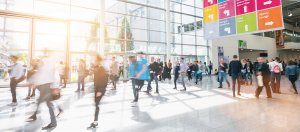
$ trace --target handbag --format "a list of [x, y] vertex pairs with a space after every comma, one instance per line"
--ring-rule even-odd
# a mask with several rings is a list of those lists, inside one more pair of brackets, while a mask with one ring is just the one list
[[258, 75], [257, 77], [257, 81], [258, 87], [263, 87], [264, 86], [263, 83], [263, 76], [262, 75]]
[[61, 96], [61, 90], [58, 88], [52, 88], [51, 94], [52, 98], [52, 100], [58, 100]]

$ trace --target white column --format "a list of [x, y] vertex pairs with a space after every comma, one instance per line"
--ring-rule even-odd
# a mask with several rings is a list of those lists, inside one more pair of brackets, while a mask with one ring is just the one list
[[166, 61], [170, 60], [171, 58], [171, 38], [170, 23], [170, 0], [165, 0], [165, 7], [166, 11], [165, 13], [166, 25], [165, 23], [166, 29], [165, 27], [166, 31]]
[[101, 0], [100, 4], [99, 23], [100, 27], [99, 32], [99, 36], [100, 40], [98, 44], [98, 51], [100, 55], [104, 55], [105, 41], [105, 0]]

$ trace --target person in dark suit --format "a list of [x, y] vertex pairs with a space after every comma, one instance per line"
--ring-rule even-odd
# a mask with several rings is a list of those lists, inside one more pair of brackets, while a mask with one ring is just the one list
[[228, 70], [229, 76], [233, 77], [232, 78], [232, 83], [233, 97], [237, 96], [235, 94], [235, 87], [237, 81], [238, 87], [238, 95], [241, 96], [240, 91], [241, 86], [240, 83], [240, 78], [242, 66], [241, 62], [238, 60], [238, 56], [236, 55], [234, 55], [233, 58], [234, 59], [230, 62], [229, 67], [229, 72]]
[[267, 88], [266, 89], [267, 96], [268, 98], [272, 98], [271, 90], [270, 87], [269, 83], [270, 81], [271, 73], [269, 67], [269, 66], [266, 62], [265, 58], [261, 57], [259, 57], [258, 59], [257, 57], [258, 63], [258, 65], [257, 63], [255, 70], [256, 68], [256, 75], [259, 76], [257, 75], [262, 75], [263, 81], [263, 86], [258, 86], [255, 92], [256, 99], [257, 97], [258, 99], [261, 92], [263, 87]]
[[163, 61], [162, 63], [160, 59], [157, 59], [157, 63], [159, 64], [160, 72], [158, 73], [159, 77], [159, 81], [163, 80], [162, 79], [162, 72], [161, 72], [163, 68], [163, 64], [164, 66]]
[[173, 67], [174, 71], [174, 84], [175, 86], [176, 87], [172, 88], [176, 90], [177, 88], [177, 81], [180, 74], [179, 70], [180, 72], [180, 63], [176, 62], [174, 68]]

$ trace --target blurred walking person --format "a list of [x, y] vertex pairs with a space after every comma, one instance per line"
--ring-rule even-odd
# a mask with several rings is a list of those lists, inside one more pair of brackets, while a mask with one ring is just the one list
[[151, 84], [154, 79], [156, 85], [156, 89], [155, 93], [158, 94], [159, 94], [158, 83], [158, 78], [160, 71], [160, 64], [157, 62], [156, 62], [154, 57], [151, 57], [149, 68], [150, 72], [150, 79], [149, 79], [146, 93], [150, 94], [149, 93], [151, 88], [152, 90], [152, 88]]
[[180, 91], [186, 91], [185, 80], [186, 74], [187, 76], [187, 71], [189, 67], [185, 64], [184, 59], [185, 58], [181, 58], [180, 63], [180, 71], [179, 69], [180, 74], [183, 87], [184, 88]]
[[275, 60], [269, 63], [269, 68], [271, 72], [271, 86], [274, 94], [275, 93], [279, 93], [279, 94], [281, 93], [280, 86], [281, 77], [281, 73], [283, 70], [282, 64], [278, 62], [281, 60], [277, 57], [276, 56]]
[[[129, 59], [130, 62], [129, 67], [129, 78], [131, 79], [132, 83], [132, 87], [134, 98], [134, 100], [130, 103], [137, 103], [139, 98], [139, 91], [137, 85], [137, 81], [136, 77], [138, 73], [138, 69], [137, 71], [138, 66], [137, 61], [135, 56], [130, 56]], [[132, 105], [135, 106], [135, 104]]]
[[[269, 67], [269, 66], [266, 62], [266, 61], [263, 57], [259, 57], [257, 60], [258, 62], [256, 66], [258, 66], [254, 69], [256, 69], [256, 74], [258, 82], [258, 85], [256, 90], [255, 93], [256, 98], [259, 98], [259, 96], [261, 92], [263, 87], [267, 88], [266, 89], [266, 93], [268, 98], [272, 98], [272, 95], [271, 90], [269, 85], [271, 73]], [[259, 76], [263, 78], [260, 78], [263, 80], [260, 80]], [[262, 84], [259, 83], [261, 82]]]
[[102, 59], [103, 60], [101, 56], [97, 55], [95, 58], [94, 67], [93, 65], [94, 81], [94, 99], [96, 110], [95, 108], [94, 120], [87, 129], [92, 129], [97, 127], [98, 125], [98, 117], [100, 109], [99, 106], [101, 100], [105, 94], [107, 85], [108, 83], [108, 74], [106, 72], [102, 63]]
[[67, 73], [66, 68], [67, 70], [66, 66], [63, 61], [60, 61], [59, 65], [59, 69], [60, 81], [60, 86], [62, 86], [62, 88], [66, 88], [67, 78]]
[[42, 128], [42, 130], [46, 130], [55, 128], [57, 125], [56, 116], [55, 118], [54, 110], [54, 106], [52, 102], [51, 101], [53, 100], [52, 95], [52, 91], [51, 86], [55, 81], [55, 61], [54, 59], [47, 56], [46, 55], [47, 52], [45, 52], [45, 56], [42, 58], [40, 64], [39, 62], [39, 67], [36, 73], [30, 78], [34, 84], [40, 92], [40, 96], [38, 100], [37, 107], [35, 111], [32, 116], [29, 117], [27, 121], [34, 121], [38, 118], [36, 116], [40, 105], [41, 103], [46, 102], [47, 106], [49, 110], [50, 117], [51, 123], [46, 126]]
[[77, 88], [76, 92], [79, 92], [80, 91], [80, 87], [81, 87], [81, 91], [84, 91], [85, 87], [85, 77], [86, 77], [88, 73], [86, 72], [88, 72], [86, 67], [86, 63], [84, 59], [80, 59], [77, 71], [78, 73]]
[[12, 103], [8, 104], [8, 106], [15, 106], [17, 105], [16, 88], [18, 84], [19, 83], [21, 82], [23, 78], [25, 73], [24, 72], [22, 64], [18, 62], [18, 57], [13, 55], [10, 58], [13, 64], [11, 67], [9, 74], [10, 76], [10, 88], [12, 96]]
[[298, 78], [298, 73], [299, 75], [298, 71], [297, 66], [295, 62], [291, 60], [292, 61], [289, 61], [287, 66], [286, 67], [286, 75], [289, 79], [291, 83], [293, 88], [295, 91], [294, 93], [297, 94], [298, 94], [298, 93], [295, 82], [296, 82]]
[[232, 85], [233, 97], [236, 97], [235, 88], [236, 82], [238, 85], [238, 91], [237, 95], [241, 96], [240, 91], [241, 86], [240, 82], [242, 66], [241, 62], [238, 60], [238, 56], [236, 55], [234, 55], [233, 58], [234, 59], [230, 62], [229, 67], [229, 72], [228, 70], [229, 76], [233, 77], [232, 78]]
[[112, 61], [110, 67], [110, 78], [112, 82], [113, 86], [112, 90], [116, 90], [117, 80], [118, 82], [119, 76], [119, 67], [118, 62], [117, 62], [115, 57], [112, 57]]
[[36, 73], [38, 69], [39, 61], [38, 59], [33, 59], [31, 63], [30, 69], [28, 70], [27, 74], [26, 78], [27, 76], [28, 90], [28, 94], [26, 98], [25, 99], [25, 100], [29, 100], [30, 98], [35, 96], [35, 92], [36, 88], [34, 84], [35, 83], [31, 81], [30, 78]]
[[174, 83], [175, 87], [173, 89], [177, 90], [177, 81], [179, 77], [180, 73], [180, 63], [179, 63], [176, 61], [175, 65], [173, 69], [174, 69], [173, 74], [174, 72]]
[[218, 75], [219, 87], [217, 88], [223, 88], [223, 83], [222, 85], [223, 81], [226, 81], [228, 85], [229, 88], [230, 86], [230, 84], [228, 80], [227, 79], [227, 73], [226, 73], [228, 68], [228, 64], [224, 62], [224, 59], [220, 59], [219, 66]]

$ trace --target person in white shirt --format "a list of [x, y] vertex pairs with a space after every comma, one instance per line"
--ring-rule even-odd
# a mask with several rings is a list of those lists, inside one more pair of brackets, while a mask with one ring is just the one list
[[179, 72], [181, 76], [182, 82], [182, 84], [183, 86], [185, 88], [180, 91], [186, 91], [186, 88], [184, 79], [185, 79], [188, 68], [187, 64], [184, 62], [184, 58], [181, 58], [180, 63], [180, 68]]
[[11, 106], [15, 106], [17, 105], [16, 92], [16, 88], [18, 83], [22, 81], [22, 79], [24, 76], [24, 70], [22, 64], [21, 65], [18, 61], [18, 57], [14, 55], [13, 54], [10, 58], [13, 64], [11, 67], [11, 70], [9, 76], [10, 74], [10, 86], [12, 97], [12, 103], [7, 105]]
[[34, 84], [40, 92], [40, 96], [38, 100], [37, 107], [37, 108], [33, 115], [29, 117], [28, 122], [36, 120], [37, 118], [36, 116], [38, 111], [39, 105], [45, 101], [49, 110], [49, 111], [51, 122], [50, 124], [42, 128], [42, 130], [45, 130], [55, 128], [57, 125], [56, 119], [53, 108], [54, 108], [54, 106], [52, 102], [52, 93], [51, 84], [52, 86], [54, 82], [55, 84], [55, 76], [56, 70], [55, 59], [46, 56], [42, 58], [41, 61], [40, 65], [36, 73], [30, 78]]
[[270, 62], [269, 63], [269, 68], [271, 72], [271, 85], [273, 93], [281, 93], [280, 89], [281, 73], [283, 70], [282, 64], [280, 62], [280, 58], [276, 57], [274, 61]]

